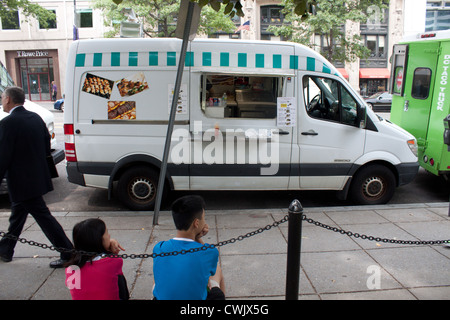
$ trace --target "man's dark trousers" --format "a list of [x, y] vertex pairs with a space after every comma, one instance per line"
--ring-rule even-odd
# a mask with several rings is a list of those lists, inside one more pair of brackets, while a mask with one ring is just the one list
[[[42, 196], [28, 200], [19, 202], [12, 202], [11, 209], [11, 215], [9, 220], [10, 224], [8, 231], [8, 235], [19, 237], [23, 229], [28, 214], [32, 215], [46, 236], [55, 247], [60, 248], [72, 248], [72, 244], [66, 236], [64, 230], [54, 217], [51, 214], [42, 197]], [[0, 242], [0, 249], [2, 254], [8, 256], [13, 256], [15, 246], [18, 241], [4, 237]], [[63, 252], [61, 254], [61, 259], [68, 260], [72, 254]]]

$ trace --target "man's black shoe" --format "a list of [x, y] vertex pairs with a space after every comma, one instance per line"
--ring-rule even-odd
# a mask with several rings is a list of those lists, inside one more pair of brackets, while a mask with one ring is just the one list
[[67, 262], [67, 260], [60, 259], [50, 262], [50, 267], [53, 268], [63, 268], [65, 263]]
[[0, 254], [0, 260], [4, 262], [11, 262], [12, 260], [12, 256], [8, 256], [3, 254]]

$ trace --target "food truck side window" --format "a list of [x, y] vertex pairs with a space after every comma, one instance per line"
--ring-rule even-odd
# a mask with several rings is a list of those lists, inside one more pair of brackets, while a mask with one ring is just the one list
[[411, 95], [413, 98], [420, 99], [427, 99], [429, 94], [430, 85], [431, 79], [431, 70], [428, 68], [416, 68], [414, 72]]
[[216, 115], [211, 117], [236, 118], [275, 119], [277, 114], [277, 97], [281, 95], [282, 81], [282, 77], [249, 76], [213, 74], [202, 75], [201, 84], [201, 100], [202, 109], [207, 116]]

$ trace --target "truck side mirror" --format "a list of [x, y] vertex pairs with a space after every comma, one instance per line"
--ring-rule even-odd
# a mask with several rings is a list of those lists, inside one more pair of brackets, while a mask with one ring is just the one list
[[366, 127], [366, 106], [364, 105], [359, 105], [357, 109], [357, 125], [360, 127], [358, 128], [365, 129]]
[[443, 121], [444, 123], [444, 132], [443, 136], [444, 142], [447, 146], [449, 152], [450, 150], [450, 113], [446, 118], [445, 117]]

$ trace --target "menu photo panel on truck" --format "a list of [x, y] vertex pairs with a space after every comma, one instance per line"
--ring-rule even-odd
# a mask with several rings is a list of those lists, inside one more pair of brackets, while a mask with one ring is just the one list
[[[398, 127], [378, 117], [367, 108], [364, 101], [332, 65], [315, 51], [301, 45], [287, 42], [246, 41], [199, 39], [189, 42], [177, 106], [165, 184], [166, 191], [175, 190], [335, 190], [342, 199], [351, 198], [354, 202], [368, 204], [385, 203], [392, 198], [395, 188], [412, 181], [418, 169], [414, 137]], [[68, 180], [79, 185], [108, 189], [110, 196], [117, 195], [125, 205], [134, 210], [150, 210], [154, 206], [181, 46], [179, 39], [102, 39], [77, 41], [71, 45], [68, 67], [74, 70], [67, 73], [66, 88], [74, 88], [66, 93], [65, 126]]]

